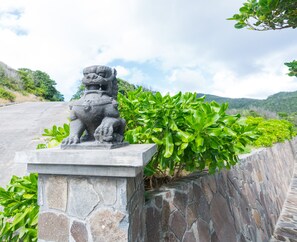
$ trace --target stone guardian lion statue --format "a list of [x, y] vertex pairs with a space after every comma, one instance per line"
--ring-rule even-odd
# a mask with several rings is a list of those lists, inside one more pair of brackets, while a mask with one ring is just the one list
[[83, 71], [84, 76], [82, 82], [85, 86], [85, 90], [83, 96], [78, 100], [74, 102], [70, 105], [71, 112], [70, 117], [70, 134], [62, 143], [62, 148], [71, 145], [87, 141], [93, 141], [100, 144], [101, 143], [120, 143], [123, 141], [125, 126], [126, 124], [124, 119], [120, 118], [118, 108], [117, 97], [118, 89], [116, 75], [117, 74], [116, 69], [105, 66], [96, 65], [94, 66], [86, 67]]

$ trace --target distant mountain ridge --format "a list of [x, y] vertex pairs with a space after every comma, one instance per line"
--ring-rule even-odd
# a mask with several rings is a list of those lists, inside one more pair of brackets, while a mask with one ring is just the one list
[[274, 94], [270, 96], [264, 100], [245, 98], [232, 98], [222, 97], [214, 95], [208, 94], [203, 94], [201, 93], [197, 94], [197, 98], [205, 95], [205, 100], [209, 102], [211, 101], [215, 101], [221, 104], [222, 103], [229, 102], [229, 109], [248, 109], [252, 107], [259, 107], [270, 111], [277, 112], [281, 112], [292, 113], [297, 112], [297, 91], [292, 92], [281, 92]]

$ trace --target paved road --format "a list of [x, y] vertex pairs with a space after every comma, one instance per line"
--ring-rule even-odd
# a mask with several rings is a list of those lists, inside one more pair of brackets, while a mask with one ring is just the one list
[[40, 140], [44, 128], [48, 128], [55, 124], [60, 125], [66, 122], [69, 115], [68, 104], [61, 102], [29, 102], [8, 106], [0, 107], [0, 186], [4, 187], [9, 181], [12, 175], [22, 176], [26, 174], [26, 170], [25, 165], [14, 163], [14, 156], [16, 151], [35, 149], [37, 144], [43, 142]]

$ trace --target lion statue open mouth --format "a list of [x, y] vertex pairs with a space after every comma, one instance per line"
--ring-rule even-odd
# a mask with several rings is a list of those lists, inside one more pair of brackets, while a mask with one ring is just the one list
[[83, 71], [84, 76], [82, 82], [85, 86], [85, 92], [81, 98], [70, 105], [71, 112], [70, 117], [70, 135], [62, 141], [62, 146], [65, 146], [75, 144], [86, 141], [95, 141], [98, 143], [119, 143], [123, 141], [125, 126], [126, 125], [125, 120], [120, 117], [118, 109], [117, 96], [118, 91], [116, 75], [117, 74], [116, 69], [105, 66], [96, 65], [94, 66], [86, 67]]

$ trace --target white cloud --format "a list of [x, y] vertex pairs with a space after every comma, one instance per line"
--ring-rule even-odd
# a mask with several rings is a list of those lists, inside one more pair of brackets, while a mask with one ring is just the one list
[[241, 97], [256, 98], [264, 99], [268, 96], [276, 93], [280, 91], [293, 91], [297, 90], [297, 82], [292, 78], [284, 74], [283, 71], [279, 71], [280, 68], [275, 69], [269, 68], [269, 70], [265, 64], [262, 71], [258, 73], [252, 73], [248, 75], [243, 76], [239, 76], [235, 73], [231, 71], [226, 70], [222, 70], [216, 73], [213, 77], [213, 82], [212, 86], [213, 90], [213, 94], [221, 96], [237, 98]]
[[[0, 0], [0, 46], [1, 60], [14, 68], [26, 67], [34, 70], [39, 69], [45, 71], [58, 83], [57, 87], [68, 99], [75, 91], [75, 85], [82, 77], [82, 69], [87, 66], [97, 64], [107, 65], [116, 60], [139, 63], [143, 65], [133, 67], [122, 64], [116, 65], [118, 76], [135, 84], [145, 84], [163, 92], [192, 91], [212, 93], [242, 97], [243, 96], [264, 97], [272, 92], [287, 90], [296, 90], [295, 79], [284, 76], [285, 68], [282, 62], [296, 58], [295, 32], [290, 31], [258, 33], [246, 30], [235, 30], [232, 22], [225, 20], [237, 11], [243, 1], [233, 0], [223, 2], [212, 0], [206, 2], [193, 0], [186, 1], [172, 0], [157, 1], [119, 0], [104, 0], [100, 1], [90, 0], [61, 1], [55, 0]], [[154, 77], [150, 79], [150, 73], [144, 68], [147, 62], [156, 62], [160, 66], [155, 70]], [[18, 35], [22, 29], [26, 35]], [[162, 81], [156, 82], [156, 75], [160, 75], [157, 79]], [[22, 13], [15, 15], [10, 13]]]
[[116, 66], [114, 67], [117, 71], [117, 74], [118, 76], [125, 77], [129, 76], [130, 72], [128, 69], [122, 66]]
[[169, 85], [167, 86], [171, 87], [164, 90], [162, 91], [164, 92], [168, 92], [168, 89], [171, 94], [174, 94], [180, 91], [185, 92], [201, 92], [206, 90], [205, 88], [207, 84], [207, 81], [203, 74], [199, 68], [177, 68], [172, 70], [170, 74], [166, 77], [166, 81]]
[[129, 80], [132, 84], [141, 85], [141, 84], [146, 85], [147, 83], [146, 84], [147, 78], [146, 76], [140, 69], [136, 68], [132, 68], [131, 71], [131, 73], [129, 77]]

